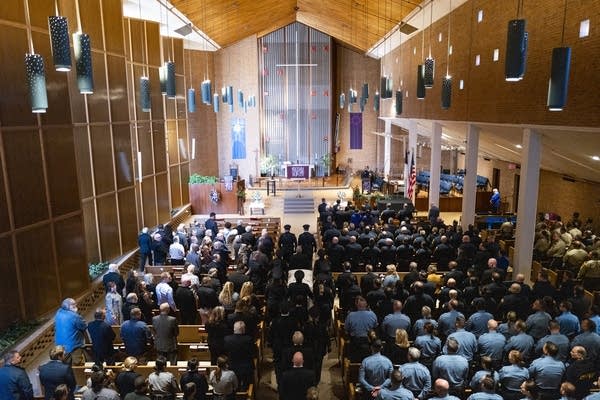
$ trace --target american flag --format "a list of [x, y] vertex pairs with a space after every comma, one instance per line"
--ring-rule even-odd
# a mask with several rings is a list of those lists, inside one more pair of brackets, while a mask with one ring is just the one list
[[410, 171], [408, 190], [407, 195], [408, 193], [408, 198], [411, 199], [413, 198], [413, 194], [416, 182], [416, 168], [414, 160], [414, 153], [411, 158]]

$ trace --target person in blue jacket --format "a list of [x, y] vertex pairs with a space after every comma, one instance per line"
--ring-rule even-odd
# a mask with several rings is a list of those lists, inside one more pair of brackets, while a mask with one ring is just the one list
[[71, 363], [75, 365], [81, 365], [85, 361], [83, 348], [84, 342], [84, 334], [87, 328], [87, 323], [78, 312], [76, 301], [71, 298], [66, 298], [62, 303], [60, 308], [55, 315], [55, 344], [64, 346], [66, 354], [65, 358], [65, 362]]
[[500, 194], [497, 188], [493, 188], [493, 193], [490, 199], [490, 202], [492, 213], [496, 214], [499, 212], [500, 206]]
[[31, 382], [25, 370], [18, 365], [21, 363], [21, 357], [18, 351], [9, 351], [4, 356], [4, 366], [0, 370], [0, 399], [11, 400], [33, 400], [33, 390]]

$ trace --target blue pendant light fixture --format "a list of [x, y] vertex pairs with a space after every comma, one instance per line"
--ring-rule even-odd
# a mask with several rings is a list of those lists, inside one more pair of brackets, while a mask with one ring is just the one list
[[191, 66], [191, 53], [189, 53], [188, 56], [188, 60], [190, 83], [190, 87], [187, 92], [187, 96], [188, 110], [189, 113], [194, 113], [196, 110], [196, 105], [195, 90], [193, 87], [193, 74]]
[[548, 93], [547, 105], [550, 111], [562, 111], [566, 103], [569, 81], [571, 54], [571, 47], [564, 47], [564, 34], [566, 21], [567, 5], [567, 0], [565, 0], [564, 5], [563, 25], [561, 39], [561, 47], [554, 48], [552, 54], [552, 62]]
[[167, 93], [167, 69], [165, 65], [164, 65], [160, 67], [159, 68], [159, 74], [160, 90], [162, 95], [166, 95]]
[[367, 83], [363, 83], [362, 88], [362, 90], [361, 97], [367, 99], [369, 98], [369, 84]]
[[172, 99], [176, 99], [176, 85], [175, 64], [172, 60], [165, 63], [166, 71], [166, 90], [167, 98]]
[[29, 95], [32, 109], [32, 113], [45, 113], [48, 107], [44, 62], [42, 55], [31, 53], [25, 54], [25, 61], [26, 73], [29, 91]]
[[78, 32], [73, 35], [74, 41], [74, 50], [78, 87], [81, 94], [93, 94], [94, 90], [92, 61], [91, 54], [91, 44], [89, 35], [81, 32]]
[[514, 82], [522, 80], [525, 74], [528, 43], [528, 34], [526, 30], [526, 20], [518, 18], [522, 15], [522, 0], [518, 0], [517, 19], [511, 20], [508, 22], [505, 66], [505, 81]]
[[143, 112], [151, 112], [151, 96], [150, 81], [147, 76], [141, 76], [140, 79], [140, 107]]
[[208, 105], [212, 104], [212, 100], [211, 93], [212, 91], [211, 84], [210, 80], [206, 80], [202, 82], [201, 87], [202, 102]]
[[424, 73], [424, 66], [422, 65], [418, 65], [417, 72], [417, 86], [416, 90], [417, 94], [417, 99], [421, 100], [425, 98], [425, 94]]
[[403, 91], [401, 90], [397, 90], [395, 94], [395, 113], [397, 116], [402, 114], [403, 108]]
[[188, 112], [193, 113], [196, 111], [195, 89], [191, 88], [189, 88], [187, 92]]
[[213, 109], [215, 113], [218, 113], [220, 109], [219, 93], [215, 93], [213, 96]]
[[51, 48], [53, 57], [53, 61], [56, 71], [66, 72], [71, 70], [70, 36], [68, 30], [68, 21], [66, 17], [56, 15], [54, 16], [49, 16], [48, 19], [49, 28], [51, 43]]
[[242, 90], [238, 90], [238, 105], [240, 108], [244, 108], [244, 97], [243, 92]]
[[83, 33], [81, 23], [79, 4], [79, 0], [75, 0], [76, 7], [77, 23], [78, 30], [73, 35], [73, 43], [78, 87], [81, 94], [93, 94], [94, 89], [93, 80], [93, 76], [92, 59], [90, 38], [88, 34]]
[[378, 113], [380, 109], [380, 94], [377, 92], [376, 91], [374, 98], [374, 106], [373, 108], [376, 113]]
[[447, 68], [446, 75], [442, 80], [441, 103], [441, 108], [446, 109], [450, 108], [451, 104], [452, 88], [452, 78], [449, 72], [450, 43], [451, 16], [452, 10], [452, 0], [450, 0], [449, 3], [448, 23], [447, 46], [447, 62], [446, 64]]

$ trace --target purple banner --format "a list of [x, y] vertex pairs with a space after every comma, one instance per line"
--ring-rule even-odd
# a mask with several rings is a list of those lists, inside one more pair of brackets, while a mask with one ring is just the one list
[[362, 149], [362, 113], [350, 113], [350, 149]]

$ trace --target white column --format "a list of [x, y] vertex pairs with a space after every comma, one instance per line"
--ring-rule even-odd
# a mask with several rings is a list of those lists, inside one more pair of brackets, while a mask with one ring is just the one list
[[468, 225], [474, 223], [475, 214], [477, 183], [476, 181], [477, 177], [478, 151], [479, 143], [479, 135], [480, 129], [472, 124], [468, 124], [467, 131], [467, 138], [465, 162], [465, 168], [466, 172], [463, 184], [462, 211], [461, 225], [465, 231], [468, 227]]
[[439, 206], [440, 177], [441, 157], [441, 143], [442, 125], [437, 122], [433, 122], [431, 136], [431, 156], [430, 173], [429, 196], [429, 205], [434, 204]]
[[[405, 165], [404, 183], [405, 187], [405, 197], [408, 197], [408, 191], [410, 172], [410, 163], [413, 156], [414, 156], [415, 166], [416, 170], [417, 158], [417, 152], [416, 152], [418, 133], [418, 123], [414, 120], [410, 120], [409, 124], [408, 135], [408, 147], [407, 149], [409, 153], [408, 156], [408, 165]], [[413, 195], [414, 198], [414, 192]]]
[[385, 121], [384, 156], [384, 175], [387, 179], [390, 173], [391, 161], [391, 134], [392, 136], [391, 129], [391, 119], [386, 119]]
[[529, 281], [531, 270], [534, 240], [538, 197], [541, 150], [541, 136], [537, 131], [530, 129], [524, 129], [522, 142], [523, 148], [522, 153], [517, 222], [515, 245], [515, 250], [513, 264], [513, 277], [519, 273], [524, 274]]

